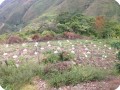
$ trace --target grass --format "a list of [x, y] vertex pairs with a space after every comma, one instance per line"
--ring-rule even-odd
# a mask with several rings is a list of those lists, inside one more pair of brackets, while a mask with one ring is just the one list
[[84, 82], [99, 80], [103, 80], [108, 74], [109, 73], [104, 70], [101, 70], [101, 69], [88, 66], [83, 67], [79, 66], [75, 67], [77, 66], [73, 67], [70, 71], [65, 71], [61, 73], [62, 72], [55, 72], [51, 74], [51, 73], [43, 76], [48, 78], [45, 78], [48, 82], [50, 86], [54, 87], [58, 87], [68, 85], [75, 85], [79, 83]]
[[52, 51], [46, 51], [48, 52], [44, 53], [45, 58], [46, 57], [43, 62], [47, 64], [48, 63], [54, 63], [62, 61], [60, 62], [64, 61], [67, 61], [74, 60], [74, 54], [72, 54], [68, 52], [62, 52], [64, 51], [60, 52], [57, 52], [56, 54]]
[[11, 66], [0, 66], [0, 77], [1, 75], [0, 80], [0, 84], [5, 88], [9, 88], [13, 90], [19, 90], [19, 88], [22, 88], [20, 87], [27, 83], [29, 83], [32, 77], [36, 76], [36, 73], [35, 72], [39, 70], [39, 65], [34, 64], [32, 63], [28, 63], [30, 64], [25, 64], [21, 66], [18, 68], [16, 68], [16, 67], [12, 65], [13, 66], [9, 65]]
[[120, 49], [120, 42], [115, 42], [111, 44], [111, 46], [117, 49]]
[[25, 85], [24, 87], [19, 90], [36, 90], [36, 87], [33, 85]]
[[[8, 66], [2, 65], [0, 65], [0, 85], [7, 90], [16, 90], [30, 88], [35, 88], [34, 85], [31, 84], [32, 78], [37, 77], [35, 76], [40, 76], [40, 79], [44, 80], [52, 87], [58, 87], [68, 85], [75, 85], [82, 82], [87, 82], [91, 81], [102, 80], [106, 78], [108, 76], [112, 74], [112, 75], [116, 75], [116, 71], [112, 70], [110, 69], [112, 68], [107, 68], [107, 70], [102, 69], [98, 67], [89, 66], [85, 64], [85, 66], [83, 66], [73, 65], [72, 68], [60, 71], [56, 69], [51, 72], [45, 73], [45, 69], [46, 65], [49, 65], [49, 63], [42, 63], [38, 64], [37, 61], [37, 57], [33, 54], [34, 55], [30, 55], [30, 53], [20, 55], [18, 58], [19, 61], [22, 61], [22, 63], [17, 69], [16, 67], [11, 61], [13, 60], [12, 56], [17, 54], [20, 51], [26, 48], [29, 51], [27, 52], [32, 52], [36, 50], [36, 47], [34, 47], [34, 43], [26, 43], [28, 44], [24, 47], [21, 46], [21, 44], [17, 44], [9, 45], [9, 46], [6, 50], [5, 45], [0, 45], [1, 49], [0, 47], [0, 60], [4, 60], [3, 53], [5, 52], [11, 55], [7, 58], [5, 59], [9, 59], [9, 64]], [[75, 46], [80, 44], [81, 46], [76, 48], [82, 50], [83, 46], [86, 45], [87, 49], [88, 47], [90, 51], [95, 50], [93, 51], [97, 51], [96, 48], [99, 47], [107, 52], [108, 51], [109, 51], [108, 47], [103, 47], [106, 42], [106, 41], [103, 42], [99, 40], [93, 41], [94, 40], [90, 40], [84, 41], [86, 40], [81, 40], [75, 39], [77, 40], [68, 40], [71, 42], [68, 42], [65, 40], [60, 41], [62, 45], [61, 49], [62, 48], [64, 48], [65, 51], [69, 52], [72, 47], [72, 45], [76, 45]], [[52, 50], [52, 51], [56, 50], [57, 47], [60, 47], [57, 41], [50, 41], [50, 45], [51, 43], [52, 47], [48, 47], [46, 42], [40, 42], [38, 46], [38, 51], [40, 47], [44, 47], [45, 48], [47, 47], [47, 49], [43, 50], [40, 55], [43, 54], [47, 51]], [[54, 61], [53, 59], [55, 59], [57, 60], [55, 56], [55, 58], [53, 58], [53, 54], [49, 54], [52, 56], [46, 59], [49, 61], [49, 59]], [[86, 61], [90, 59], [88, 56], [87, 58], [83, 59]], [[109, 57], [113, 55], [111, 52], [108, 55]], [[102, 54], [101, 49], [99, 52], [101, 56]], [[107, 60], [109, 59], [104, 59], [104, 64]], [[93, 47], [94, 44], [98, 45], [96, 46], [98, 47]], [[95, 59], [94, 64], [97, 56], [93, 56], [96, 57], [92, 59]], [[26, 58], [28, 58], [28, 62], [26, 62]], [[46, 54], [45, 55], [45, 57], [47, 57]], [[108, 43], [107, 46], [109, 46]], [[63, 61], [61, 60], [59, 60], [59, 61]], [[53, 63], [55, 64], [57, 62]], [[101, 42], [103, 43], [98, 43]], [[93, 43], [92, 45], [90, 44]], [[82, 56], [81, 54], [80, 56]], [[42, 58], [41, 56], [40, 58]], [[60, 58], [59, 56], [58, 58]]]
[[[20, 87], [25, 88], [29, 87], [32, 88], [33, 85], [29, 85], [31, 82], [32, 78], [36, 76], [40, 76], [41, 78], [42, 79], [46, 81], [51, 87], [58, 87], [68, 85], [75, 85], [81, 82], [85, 82], [99, 80], [103, 80], [106, 76], [110, 74], [110, 72], [103, 70], [102, 69], [88, 66], [73, 66], [71, 69], [62, 71], [56, 70], [52, 72], [45, 73], [44, 70], [45, 66], [43, 65], [36, 64], [30, 63], [26, 63], [28, 64], [25, 64], [17, 68], [14, 66], [0, 66], [0, 84], [5, 88], [9, 90], [18, 90], [22, 88]], [[29, 86], [23, 86], [27, 84]], [[33, 88], [35, 88], [34, 86]], [[22, 90], [24, 90], [23, 88]]]

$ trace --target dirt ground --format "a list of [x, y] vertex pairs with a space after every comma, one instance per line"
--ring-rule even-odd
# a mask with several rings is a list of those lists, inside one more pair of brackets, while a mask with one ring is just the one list
[[108, 79], [101, 81], [97, 81], [84, 83], [78, 84], [75, 86], [67, 86], [61, 87], [57, 89], [58, 88], [50, 88], [52, 89], [48, 88], [47, 87], [47, 86], [45, 82], [41, 80], [38, 80], [37, 84], [36, 82], [37, 86], [37, 90], [114, 90], [118, 88], [120, 84], [120, 77], [109, 77]]

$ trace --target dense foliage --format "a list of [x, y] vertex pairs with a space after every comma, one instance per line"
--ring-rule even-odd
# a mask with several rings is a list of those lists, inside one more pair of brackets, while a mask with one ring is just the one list
[[[28, 23], [32, 24], [34, 23], [36, 24], [46, 19], [48, 20], [50, 18], [45, 16], [52, 16], [57, 15], [62, 12], [69, 12], [69, 13], [77, 11], [77, 12], [81, 12], [83, 15], [83, 13], [88, 16], [94, 16], [101, 15], [105, 16], [110, 19], [114, 19], [113, 18], [120, 20], [119, 15], [120, 17], [120, 11], [119, 13], [120, 8], [118, 3], [114, 0], [104, 0], [106, 3], [103, 4], [103, 1], [99, 0], [73, 0], [75, 1], [71, 3], [71, 1], [69, 0], [37, 0], [32, 0], [32, 3], [31, 0], [5, 0], [5, 1], [0, 7], [0, 22], [5, 24], [3, 28], [0, 28], [0, 34], [7, 32], [14, 31], [19, 31], [22, 27], [27, 26], [29, 26]], [[99, 7], [97, 6], [98, 4], [99, 6]], [[31, 21], [33, 22], [30, 22]]]
[[[32, 41], [48, 40], [59, 39], [63, 38], [72, 39], [81, 38], [81, 36], [85, 36], [93, 38], [108, 39], [112, 38], [117, 39], [119, 39], [120, 37], [120, 23], [116, 21], [111, 21], [102, 16], [98, 16], [95, 18], [90, 17], [83, 15], [80, 13], [76, 12], [72, 13], [64, 12], [59, 14], [55, 20], [55, 18], [49, 19], [51, 20], [43, 21], [42, 23], [29, 26], [30, 27], [26, 27], [26, 29], [20, 32], [12, 33], [9, 35], [13, 35], [21, 37], [23, 41], [27, 41], [34, 40]], [[5, 34], [5, 35], [0, 36], [0, 41], [4, 41], [8, 38], [9, 34]]]
[[73, 32], [84, 35], [95, 35], [93, 27], [94, 19], [83, 15], [78, 13], [66, 13], [68, 12], [60, 14], [57, 18], [57, 25], [58, 29], [57, 32], [60, 33], [66, 31]]
[[120, 49], [120, 42], [115, 42], [111, 44], [111, 46], [117, 49]]
[[[21, 87], [25, 85], [27, 83], [31, 83], [32, 78], [36, 76], [40, 76], [40, 78], [48, 82], [48, 84], [54, 87], [59, 87], [65, 85], [72, 85], [70, 84], [74, 85], [80, 82], [92, 81], [97, 80], [101, 80], [105, 78], [108, 74], [108, 72], [106, 73], [105, 71], [98, 68], [91, 67], [87, 66], [85, 67], [79, 66], [75, 66], [70, 69], [66, 69], [62, 70], [62, 71], [56, 68], [53, 68], [52, 71], [50, 71], [46, 73], [45, 66], [37, 64], [31, 63], [33, 64], [29, 63], [28, 63], [23, 65], [18, 68], [16, 68], [16, 67], [12, 65], [8, 66], [0, 66], [0, 76], [1, 76], [0, 80], [0, 84], [7, 90], [21, 90]], [[58, 64], [57, 67], [59, 66]], [[62, 68], [64, 68], [63, 66]]]
[[58, 16], [57, 20], [57, 24], [58, 30], [57, 32], [62, 33], [60, 32], [68, 31], [78, 33], [82, 35], [97, 36], [95, 37], [102, 38], [120, 38], [120, 23], [116, 21], [110, 21], [106, 19], [102, 16], [99, 16], [95, 18], [91, 18], [78, 13], [69, 13], [65, 12], [67, 13], [63, 13]]
[[[57, 52], [49, 51], [45, 53], [44, 52], [45, 58], [44, 57], [43, 62], [47, 64], [48, 63], [54, 63], [62, 61], [67, 61], [74, 60], [74, 55], [68, 52], [61, 52], [55, 51]], [[55, 53], [56, 53], [56, 54], [55, 55]]]
[[111, 21], [107, 21], [105, 24], [104, 29], [103, 27], [102, 38], [120, 38], [120, 23], [119, 22]]

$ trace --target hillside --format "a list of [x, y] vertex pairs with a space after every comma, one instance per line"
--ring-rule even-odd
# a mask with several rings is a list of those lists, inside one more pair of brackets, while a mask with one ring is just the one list
[[120, 78], [119, 73], [120, 75], [120, 68], [117, 68], [119, 72], [116, 72], [115, 63], [116, 63], [120, 62], [120, 61], [116, 59], [116, 52], [118, 52], [118, 50], [110, 46], [110, 44], [106, 44], [106, 42], [112, 41], [111, 39], [103, 41], [103, 40], [92, 41], [94, 40], [61, 40], [57, 41], [41, 42], [30, 43], [16, 44], [10, 44], [12, 45], [7, 44], [1, 45], [0, 43], [0, 77], [0, 85], [4, 88], [8, 90], [114, 90], [119, 86], [120, 82]]
[[120, 90], [120, 43], [120, 5], [114, 0], [5, 0], [0, 6], [0, 90]]
[[[17, 31], [24, 27], [30, 23], [30, 21], [36, 20], [36, 17], [38, 22], [41, 19], [37, 18], [40, 17], [44, 15], [50, 16], [51, 15], [56, 15], [62, 12], [75, 12], [77, 11], [82, 13], [88, 16], [97, 16], [101, 15], [105, 16], [109, 18], [119, 19], [120, 15], [119, 8], [120, 10], [120, 7], [116, 1], [112, 0], [74, 0], [74, 3], [73, 0], [5, 0], [0, 7], [0, 34], [5, 33], [3, 32]], [[2, 26], [3, 25], [5, 26]]]

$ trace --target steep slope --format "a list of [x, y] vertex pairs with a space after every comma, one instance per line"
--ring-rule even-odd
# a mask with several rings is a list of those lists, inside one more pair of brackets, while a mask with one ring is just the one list
[[97, 16], [100, 15], [106, 16], [110, 18], [112, 17], [116, 18], [114, 17], [119, 18], [120, 18], [120, 12], [119, 11], [120, 7], [116, 1], [112, 0], [95, 0], [94, 3], [93, 3], [84, 11], [85, 15]]
[[[27, 25], [31, 21], [36, 19], [37, 18], [42, 16], [43, 15], [57, 15], [58, 13], [65, 12], [73, 12], [77, 11], [89, 16], [94, 16], [103, 15], [110, 18], [119, 19], [120, 17], [120, 13], [119, 11], [120, 7], [116, 1], [112, 0], [73, 0], [75, 1], [71, 0], [5, 0], [0, 7], [0, 23], [0, 33], [2, 33], [6, 32], [19, 30], [21, 28]], [[5, 25], [3, 26], [1, 26], [1, 25]], [[39, 19], [38, 20], [39, 22]]]
[[22, 18], [26, 12], [33, 3], [34, 2], [36, 1], [34, 0], [5, 0], [1, 6], [0, 9], [0, 22], [5, 24], [6, 25], [2, 28], [0, 33], [2, 33], [10, 31], [18, 30], [20, 24], [21, 26], [23, 23]]

